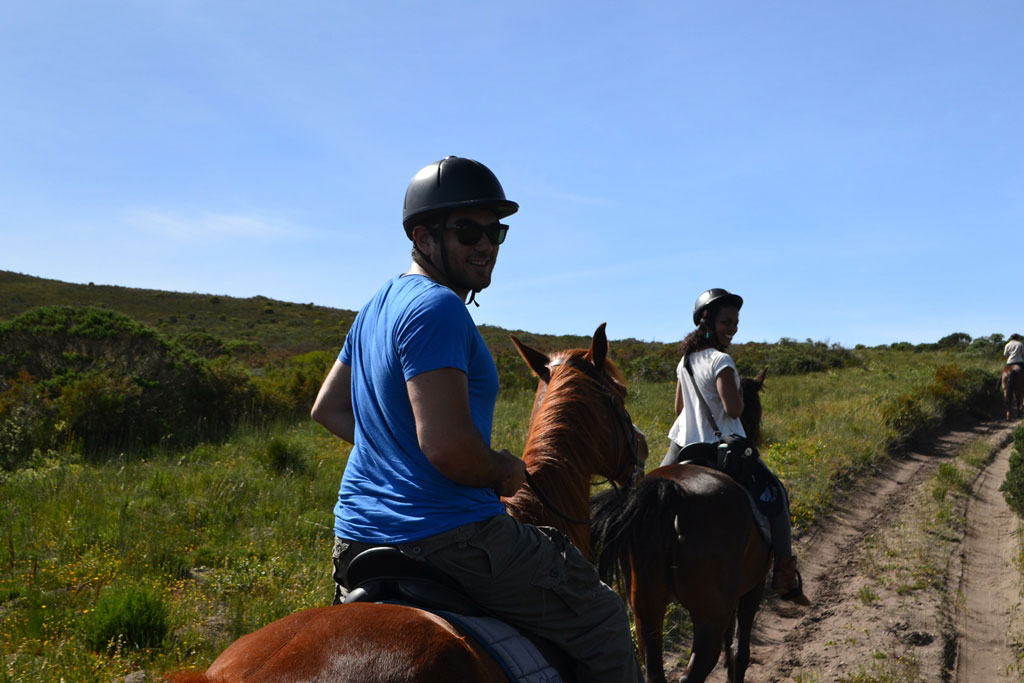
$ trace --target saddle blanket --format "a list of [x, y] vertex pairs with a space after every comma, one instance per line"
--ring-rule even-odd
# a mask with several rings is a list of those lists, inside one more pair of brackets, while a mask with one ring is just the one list
[[533, 642], [515, 628], [494, 618], [466, 616], [440, 610], [427, 610], [435, 613], [468, 632], [487, 649], [504, 670], [510, 681], [514, 683], [567, 683], [544, 657]]
[[760, 509], [757, 502], [749, 490], [744, 487], [744, 491], [746, 492], [751, 505], [752, 510], [755, 523], [760, 534], [767, 544], [771, 545], [771, 536], [770, 525], [768, 519]]

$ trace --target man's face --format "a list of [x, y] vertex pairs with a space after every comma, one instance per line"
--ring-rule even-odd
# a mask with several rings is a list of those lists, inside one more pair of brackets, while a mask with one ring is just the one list
[[[449, 267], [450, 285], [458, 291], [482, 290], [489, 285], [499, 249], [498, 245], [493, 243], [483, 230], [475, 243], [467, 245], [460, 242], [460, 234], [473, 231], [454, 229], [459, 226], [471, 228], [475, 225], [484, 227], [496, 225], [498, 221], [494, 212], [486, 209], [474, 208], [454, 211], [449, 214], [442, 224], [439, 239], [444, 240]], [[443, 262], [438, 244], [434, 243], [431, 250], [431, 258], [434, 263], [439, 265]]]

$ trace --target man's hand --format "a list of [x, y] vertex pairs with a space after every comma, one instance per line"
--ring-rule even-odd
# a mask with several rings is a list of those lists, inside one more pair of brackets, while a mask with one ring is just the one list
[[525, 463], [504, 448], [494, 454], [500, 458], [502, 470], [506, 473], [498, 482], [494, 489], [500, 497], [509, 497], [513, 495], [525, 484], [526, 472]]

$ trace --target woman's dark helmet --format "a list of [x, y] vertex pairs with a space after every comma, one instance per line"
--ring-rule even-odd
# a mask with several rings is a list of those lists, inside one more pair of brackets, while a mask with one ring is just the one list
[[742, 308], [743, 300], [739, 295], [733, 294], [724, 289], [718, 288], [712, 288], [702, 293], [697, 299], [694, 305], [693, 320], [695, 325], [699, 325], [705, 311], [710, 308], [716, 310], [724, 306], [732, 306], [738, 309]]

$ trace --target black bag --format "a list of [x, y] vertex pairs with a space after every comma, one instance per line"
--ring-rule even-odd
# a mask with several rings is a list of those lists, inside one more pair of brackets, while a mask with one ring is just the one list
[[747, 475], [753, 471], [753, 467], [759, 458], [759, 453], [749, 439], [736, 434], [731, 434], [727, 436], [722, 436], [717, 448], [717, 468], [738, 481], [745, 479]]

